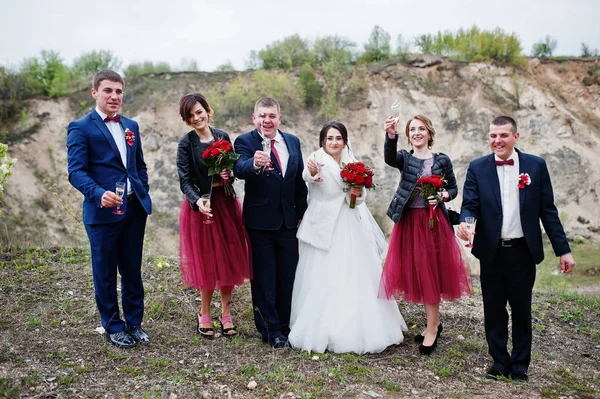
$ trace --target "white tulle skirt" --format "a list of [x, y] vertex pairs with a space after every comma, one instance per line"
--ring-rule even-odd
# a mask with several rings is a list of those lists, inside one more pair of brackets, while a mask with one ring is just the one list
[[382, 264], [368, 220], [358, 209], [350, 209], [345, 203], [336, 222], [332, 243], [329, 250], [320, 250], [300, 240], [300, 256], [296, 274], [293, 293], [289, 340], [295, 348], [321, 353], [326, 350], [339, 353], [352, 352], [359, 354], [381, 352], [391, 345], [401, 343], [404, 337], [402, 331], [408, 330], [405, 323], [394, 300], [378, 299], [378, 292], [382, 271]]

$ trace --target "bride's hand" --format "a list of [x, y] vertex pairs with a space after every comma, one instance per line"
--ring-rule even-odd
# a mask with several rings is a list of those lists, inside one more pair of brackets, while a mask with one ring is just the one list
[[362, 189], [361, 187], [353, 186], [350, 189], [350, 193], [357, 197], [363, 196], [362, 195]]

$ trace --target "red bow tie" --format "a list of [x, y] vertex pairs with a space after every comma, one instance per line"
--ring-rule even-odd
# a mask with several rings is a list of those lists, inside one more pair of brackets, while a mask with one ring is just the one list
[[104, 119], [104, 122], [109, 122], [111, 121], [119, 123], [120, 121], [120, 115], [116, 114], [112, 117], [108, 116]]
[[495, 161], [495, 164], [496, 166], [509, 165], [513, 166], [514, 164], [514, 160], [512, 159], [508, 159], [510, 160], [500, 161]]

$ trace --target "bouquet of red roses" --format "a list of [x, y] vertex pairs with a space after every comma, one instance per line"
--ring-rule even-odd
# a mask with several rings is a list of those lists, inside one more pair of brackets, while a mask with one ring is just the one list
[[[212, 143], [202, 154], [202, 161], [208, 168], [208, 177], [220, 173], [222, 169], [227, 169], [229, 172], [233, 170], [234, 163], [240, 156], [234, 152], [230, 142], [226, 140], [220, 140]], [[228, 179], [224, 179], [223, 183], [225, 194], [229, 196], [235, 196], [235, 191]]]
[[[441, 200], [439, 193], [442, 189], [445, 182], [441, 176], [437, 175], [427, 176], [421, 177], [417, 180], [415, 190], [413, 193], [419, 193], [422, 198], [426, 201], [428, 197], [433, 196], [440, 200]], [[433, 229], [434, 225], [434, 211], [435, 205], [429, 204], [429, 227]]]
[[[344, 182], [350, 187], [354, 186], [359, 187], [364, 187], [368, 189], [375, 188], [376, 186], [373, 182], [374, 171], [370, 167], [361, 162], [353, 162], [355, 163], [342, 164], [341, 177]], [[351, 193], [350, 208], [355, 208], [356, 200], [356, 196]]]

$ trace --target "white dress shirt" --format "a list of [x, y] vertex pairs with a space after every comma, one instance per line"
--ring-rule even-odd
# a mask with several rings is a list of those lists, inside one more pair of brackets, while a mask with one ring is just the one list
[[[503, 216], [501, 235], [501, 239], [508, 239], [519, 238], [524, 236], [521, 224], [520, 211], [520, 203], [518, 183], [519, 173], [519, 158], [517, 152], [513, 151], [509, 158], [514, 161], [514, 165], [498, 165], [496, 166], [500, 187]], [[502, 160], [495, 155], [496, 162]]]
[[[104, 122], [110, 132], [116, 144], [120, 154], [123, 164], [127, 169], [127, 152], [124, 132], [120, 124], [114, 121]], [[108, 116], [96, 107], [96, 111], [100, 116], [103, 120]], [[127, 195], [134, 193], [128, 178], [127, 183], [128, 190]]]

